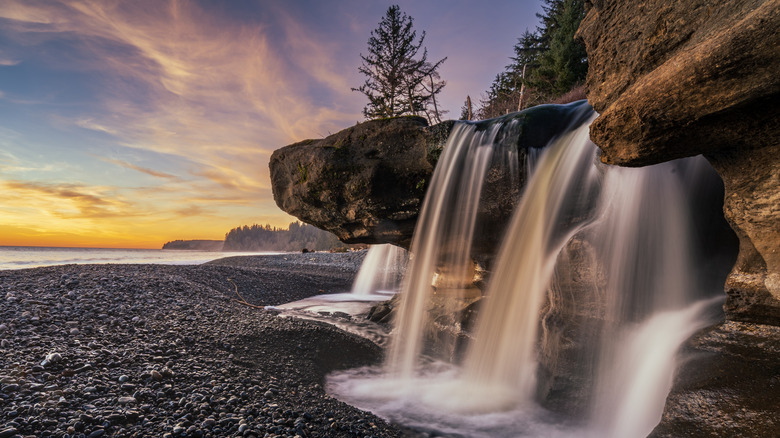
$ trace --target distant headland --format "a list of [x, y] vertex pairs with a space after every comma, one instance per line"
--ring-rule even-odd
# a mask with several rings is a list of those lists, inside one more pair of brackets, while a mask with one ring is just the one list
[[273, 227], [268, 224], [264, 226], [256, 224], [234, 228], [225, 234], [225, 240], [176, 240], [165, 243], [161, 249], [174, 250], [223, 251], [298, 251], [305, 249], [316, 251], [334, 250], [348, 247], [333, 234], [302, 222], [291, 222], [287, 229]]
[[186, 250], [209, 251], [223, 251], [224, 240], [175, 240], [165, 243], [161, 249], [168, 250]]

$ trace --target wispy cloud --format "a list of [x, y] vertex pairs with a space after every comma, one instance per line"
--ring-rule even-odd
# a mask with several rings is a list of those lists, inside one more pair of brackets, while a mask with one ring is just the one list
[[200, 216], [204, 216], [210, 213], [207, 210], [199, 206], [195, 205], [190, 205], [176, 210], [175, 209], [175, 213], [179, 216], [183, 217]]
[[96, 122], [90, 118], [83, 118], [75, 121], [75, 124], [80, 127], [91, 130], [116, 135], [120, 133], [116, 130], [111, 128], [100, 124]]
[[120, 216], [125, 217], [134, 214], [127, 202], [120, 198], [110, 188], [96, 187], [88, 187], [76, 184], [57, 185], [34, 182], [12, 180], [3, 182], [5, 189], [14, 192], [24, 194], [24, 198], [29, 201], [36, 199], [47, 201], [49, 206], [44, 209], [49, 214], [63, 218], [108, 218]]
[[[31, 163], [21, 160], [8, 151], [0, 150], [0, 170], [6, 175], [17, 173], [36, 172], [49, 172], [55, 169], [57, 167], [50, 163], [40, 164], [42, 163]], [[4, 141], [2, 138], [3, 130], [0, 128], [0, 146], [4, 146]]]
[[[345, 112], [336, 108], [314, 106], [306, 92], [314, 80], [318, 87], [326, 86], [333, 93], [349, 95], [349, 86], [343, 78], [343, 67], [334, 61], [331, 54], [335, 47], [308, 35], [304, 27], [277, 9], [278, 24], [284, 27], [287, 42], [283, 52], [269, 43], [267, 26], [257, 23], [226, 23], [191, 2], [150, 2], [62, 1], [56, 9], [48, 2], [10, 1], [12, 6], [0, 12], [0, 17], [10, 18], [21, 24], [20, 29], [39, 38], [40, 23], [46, 23], [48, 34], [54, 36], [60, 34], [79, 35], [78, 44], [92, 56], [82, 56], [84, 67], [106, 72], [114, 79], [103, 103], [106, 116], [98, 115], [75, 122], [80, 126], [112, 133], [132, 134], [133, 145], [140, 148], [175, 148], [197, 139], [195, 146], [218, 142], [224, 147], [245, 148], [251, 140], [254, 147], [272, 148], [354, 120], [358, 115], [355, 111]], [[136, 105], [139, 83], [146, 98]]]
[[[61, 217], [101, 217], [142, 215], [154, 210], [158, 215], [205, 214], [213, 206], [254, 207], [257, 216], [272, 216], [285, 221], [290, 217], [278, 211], [270, 193], [267, 163], [272, 150], [289, 143], [339, 129], [361, 118], [355, 107], [345, 110], [336, 97], [353, 98], [343, 77], [343, 66], [331, 58], [338, 46], [312, 34], [276, 5], [261, 3], [267, 21], [237, 20], [202, 8], [198, 3], [185, 1], [5, 0], [0, 12], [5, 31], [24, 47], [24, 55], [51, 66], [54, 71], [75, 71], [91, 79], [83, 84], [93, 98], [89, 104], [46, 115], [62, 124], [112, 136], [110, 141], [121, 147], [167, 155], [171, 161], [164, 172], [132, 160], [101, 158], [102, 151], [83, 152], [94, 158], [161, 179], [161, 185], [138, 190], [112, 186], [120, 181], [107, 181], [103, 190], [87, 184], [66, 188], [48, 182], [28, 183], [6, 181], [6, 189], [57, 201], [69, 207], [51, 208], [47, 213]], [[55, 42], [67, 56], [61, 59], [34, 50]], [[0, 56], [12, 68], [21, 59], [11, 52]], [[314, 102], [325, 95], [327, 103]]]
[[180, 178], [175, 175], [139, 166], [125, 161], [103, 157], [97, 157], [102, 161], [117, 165], [122, 167], [140, 172], [149, 175], [160, 178], [168, 179], [173, 180], [177, 180]]

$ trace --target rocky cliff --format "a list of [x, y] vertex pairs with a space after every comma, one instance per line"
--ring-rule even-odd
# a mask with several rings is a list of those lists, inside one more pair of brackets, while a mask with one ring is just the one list
[[274, 198], [281, 209], [305, 222], [334, 233], [345, 243], [391, 243], [405, 247], [409, 245], [424, 192], [445, 141], [453, 122], [428, 127], [425, 119], [418, 117], [401, 117], [363, 122], [320, 140], [307, 140], [284, 147], [274, 152], [269, 163]]
[[724, 307], [728, 321], [705, 330], [689, 342], [660, 422], [651, 437], [711, 436], [780, 436], [776, 414], [780, 406], [777, 358], [778, 333], [775, 326], [780, 325], [780, 106], [776, 105], [780, 92], [780, 0], [726, 0], [715, 2], [700, 0], [630, 2], [618, 0], [593, 0], [577, 34], [586, 44], [590, 66], [587, 79], [587, 98], [600, 115], [591, 126], [591, 138], [603, 149], [602, 160], [616, 165], [639, 166], [703, 153], [723, 180], [725, 187], [724, 215], [739, 238], [739, 256], [726, 281], [726, 299]]
[[586, 44], [590, 65], [587, 81], [588, 99], [600, 115], [591, 126], [591, 137], [603, 150], [602, 160], [608, 163], [631, 166], [640, 166], [703, 153], [723, 179], [726, 189], [724, 213], [740, 239], [740, 257], [727, 281], [725, 310], [730, 319], [780, 325], [780, 106], [776, 103], [780, 95], [780, 50], [777, 37], [780, 33], [780, 0], [726, 0], [715, 3], [703, 0], [626, 2], [618, 0], [592, 1], [577, 34]]

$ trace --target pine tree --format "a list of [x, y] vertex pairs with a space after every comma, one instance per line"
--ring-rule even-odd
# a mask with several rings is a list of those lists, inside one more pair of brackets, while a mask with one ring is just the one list
[[542, 5], [543, 13], [537, 13], [536, 15], [541, 21], [541, 26], [536, 28], [536, 34], [538, 35], [539, 47], [542, 51], [548, 50], [553, 33], [557, 32], [558, 24], [558, 17], [561, 16], [565, 8], [564, 4], [566, 0], [543, 0], [544, 4]]
[[574, 36], [579, 25], [584, 16], [584, 4], [582, 0], [548, 0], [550, 6], [544, 10], [549, 14], [542, 20], [546, 27], [541, 36], [543, 51], [539, 57], [539, 67], [534, 72], [532, 81], [537, 88], [554, 96], [559, 96], [568, 91], [576, 84], [583, 81], [587, 73], [587, 55], [583, 44], [575, 40]]
[[426, 77], [422, 77], [415, 91], [415, 94], [422, 97], [422, 111], [430, 124], [441, 123], [441, 116], [449, 111], [440, 109], [436, 100], [436, 96], [443, 88], [446, 84], [446, 81], [442, 80], [438, 71], [429, 63], [424, 64], [422, 71], [427, 73]]
[[583, 0], [543, 0], [543, 13], [536, 16], [540, 19], [540, 26], [533, 32], [526, 30], [513, 47], [514, 55], [505, 70], [497, 75], [490, 87], [481, 100], [477, 115], [482, 119], [494, 117], [542, 103], [553, 101], [584, 81], [588, 65], [584, 45], [574, 39], [574, 35], [585, 14]]
[[[359, 87], [351, 90], [362, 92], [370, 101], [363, 110], [364, 116], [369, 119], [400, 116], [406, 114], [426, 114], [431, 122], [439, 119], [441, 113], [434, 98], [442, 89], [446, 83], [440, 79], [437, 69], [447, 58], [434, 63], [427, 62], [427, 49], [423, 48], [425, 32], [417, 40], [417, 34], [413, 27], [413, 18], [401, 12], [397, 4], [388, 8], [377, 29], [373, 30], [368, 41], [368, 55], [361, 54], [362, 63], [358, 71], [367, 76], [365, 83]], [[423, 51], [417, 59], [421, 47]]]

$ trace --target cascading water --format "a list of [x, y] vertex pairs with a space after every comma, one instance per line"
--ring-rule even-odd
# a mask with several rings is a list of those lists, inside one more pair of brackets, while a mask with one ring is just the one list
[[388, 244], [370, 246], [356, 277], [351, 290], [352, 295], [362, 297], [385, 293], [394, 293], [398, 291], [408, 258], [407, 253], [403, 248]]
[[598, 187], [599, 175], [594, 166], [595, 146], [589, 142], [586, 124], [556, 141], [542, 156], [518, 207], [498, 258], [495, 276], [491, 279], [486, 295], [486, 304], [481, 312], [475, 334], [475, 341], [471, 343], [463, 367], [463, 379], [469, 386], [468, 404], [461, 407], [467, 410], [481, 409], [490, 411], [529, 402], [535, 393], [536, 353], [538, 314], [553, 271], [558, 253], [576, 228], [583, 225], [590, 199]]
[[[696, 178], [702, 159], [690, 159], [638, 169], [613, 168], [597, 162], [598, 149], [588, 140], [588, 123], [560, 135], [534, 159], [529, 152], [530, 176], [494, 264], [473, 335], [462, 359], [444, 355], [445, 362], [422, 359], [430, 302], [440, 299], [430, 285], [439, 272], [457, 272], [467, 278], [473, 225], [442, 225], [456, 211], [470, 221], [465, 208], [448, 206], [445, 193], [465, 193], [467, 183], [472, 193], [480, 193], [480, 177], [469, 174], [452, 188], [438, 188], [438, 183], [448, 183], [464, 170], [453, 164], [461, 160], [480, 164], [489, 161], [464, 145], [474, 134], [473, 124], [455, 126], [433, 179], [414, 238], [412, 264], [404, 280], [403, 295], [387, 367], [333, 374], [328, 382], [331, 392], [344, 400], [406, 425], [458, 436], [576, 436], [639, 437], [647, 435], [658, 422], [675, 367], [676, 350], [695, 331], [713, 321], [708, 312], [718, 290], [701, 286], [688, 245], [690, 193], [685, 192], [683, 178]], [[558, 383], [556, 369], [565, 357], [579, 357], [575, 364], [586, 378], [570, 379], [578, 387], [570, 393], [584, 393], [581, 404], [594, 406], [569, 416], [544, 409], [540, 403]], [[554, 327], [565, 311], [587, 313], [569, 328]], [[456, 240], [460, 258], [442, 257], [441, 248], [453, 248], [449, 239]], [[443, 239], [441, 229], [457, 230], [462, 235]], [[567, 351], [573, 343], [581, 350], [575, 355]]]
[[382, 346], [387, 340], [387, 329], [366, 319], [375, 303], [386, 300], [393, 294], [398, 292], [408, 259], [407, 250], [391, 245], [374, 245], [369, 248], [349, 293], [337, 293], [318, 295], [273, 307], [285, 314], [307, 319], [321, 320], [335, 325], [341, 329], [369, 339]]
[[[433, 298], [443, 299], [445, 303], [458, 303], [468, 299], [468, 287], [473, 281], [474, 264], [471, 259], [471, 249], [481, 193], [486, 172], [491, 164], [501, 163], [508, 167], [506, 187], [517, 186], [517, 169], [517, 135], [511, 122], [506, 126], [497, 123], [480, 130], [475, 124], [459, 124], [454, 127], [434, 173], [419, 217], [412, 244], [412, 258], [404, 281], [394, 337], [391, 341], [388, 357], [389, 370], [409, 383], [416, 370], [423, 347], [424, 331], [428, 322], [428, 308]], [[442, 277], [438, 296], [434, 297], [432, 282], [435, 276]], [[439, 346], [440, 351], [452, 351], [453, 347], [451, 340], [448, 345]], [[503, 155], [494, 156], [497, 150]]]
[[699, 179], [706, 162], [702, 157], [696, 157], [638, 169], [605, 167], [605, 182], [600, 203], [601, 217], [587, 232], [604, 264], [606, 283], [605, 311], [594, 391], [593, 427], [597, 436], [617, 438], [648, 435], [660, 420], [666, 396], [671, 386], [675, 363], [675, 353], [685, 340], [712, 321], [703, 317], [711, 300], [703, 299], [713, 291], [703, 290], [697, 278], [690, 237], [693, 233], [690, 223], [685, 179]]
[[660, 421], [666, 397], [670, 390], [676, 366], [675, 355], [682, 344], [698, 330], [712, 323], [707, 311], [713, 303], [722, 303], [722, 299], [718, 297], [708, 300], [700, 300], [679, 309], [657, 312], [638, 324], [630, 324], [611, 334], [607, 350], [613, 354], [605, 355], [600, 367], [589, 431], [590, 436], [607, 438], [646, 437]]

